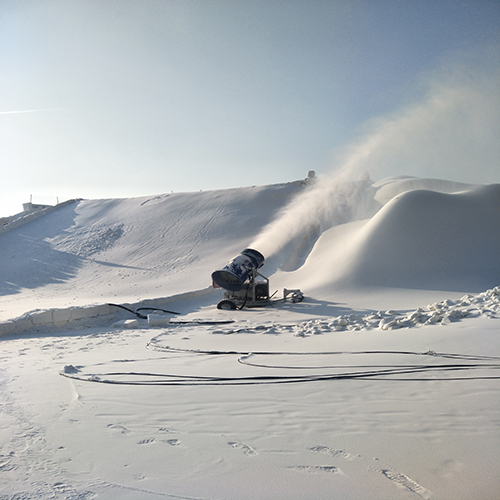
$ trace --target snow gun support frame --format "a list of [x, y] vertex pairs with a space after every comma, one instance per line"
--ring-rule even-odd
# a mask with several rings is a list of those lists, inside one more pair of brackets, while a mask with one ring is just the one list
[[[243, 285], [241, 289], [236, 291], [228, 290], [225, 291], [224, 298], [217, 304], [217, 308], [228, 310], [241, 309], [244, 307], [263, 307], [271, 304], [271, 298], [269, 294], [269, 279], [264, 276], [254, 269], [250, 274], [247, 281]], [[259, 281], [257, 277], [263, 278]]]

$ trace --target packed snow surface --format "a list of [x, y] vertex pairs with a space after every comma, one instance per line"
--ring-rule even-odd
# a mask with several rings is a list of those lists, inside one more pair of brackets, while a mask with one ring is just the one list
[[[491, 499], [500, 497], [498, 454], [500, 443], [500, 184], [468, 185], [442, 180], [396, 177], [373, 182], [366, 176], [356, 180], [334, 176], [278, 185], [125, 199], [76, 201], [26, 224], [0, 232], [0, 340], [2, 344], [0, 374], [0, 499], [148, 499], [157, 498], [210, 499]], [[212, 288], [211, 273], [247, 247], [261, 251], [267, 259], [261, 270], [276, 293], [272, 307], [228, 311], [215, 308], [224, 291]], [[116, 303], [110, 314], [73, 320], [70, 311]], [[306, 298], [300, 303], [280, 300], [283, 288], [302, 290]], [[133, 312], [153, 302], [177, 314], [151, 309], [147, 320]], [[30, 318], [52, 317], [55, 309], [64, 322], [48, 324]], [[17, 325], [24, 325], [22, 333], [12, 334]]]

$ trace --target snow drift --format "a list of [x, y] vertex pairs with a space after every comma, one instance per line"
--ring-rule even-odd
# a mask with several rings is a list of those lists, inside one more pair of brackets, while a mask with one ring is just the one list
[[426, 190], [409, 191], [395, 197], [360, 230], [360, 240], [353, 251], [353, 259], [346, 272], [353, 280], [363, 284], [461, 291], [477, 291], [496, 286], [500, 281], [500, 183], [454, 194], [444, 194]]

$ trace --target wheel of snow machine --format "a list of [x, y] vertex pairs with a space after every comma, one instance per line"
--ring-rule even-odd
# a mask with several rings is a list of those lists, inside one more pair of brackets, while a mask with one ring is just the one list
[[293, 303], [297, 303], [302, 301], [304, 297], [302, 293], [298, 292], [296, 292], [292, 294], [292, 301]]
[[217, 309], [226, 310], [234, 310], [236, 309], [236, 305], [233, 301], [226, 299], [225, 300], [221, 300], [217, 305]]

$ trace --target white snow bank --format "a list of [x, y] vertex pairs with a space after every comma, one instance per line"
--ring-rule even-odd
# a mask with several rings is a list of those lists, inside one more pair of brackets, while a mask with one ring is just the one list
[[403, 176], [399, 177], [390, 177], [374, 183], [373, 187], [378, 188], [374, 198], [383, 205], [384, 205], [398, 195], [407, 191], [424, 189], [444, 193], [455, 193], [470, 190], [479, 186], [475, 185], [456, 182], [445, 180]]
[[[159, 311], [170, 304], [180, 300], [199, 298], [213, 293], [213, 289], [210, 287], [202, 290], [187, 292], [173, 296], [161, 298], [145, 300], [135, 304], [117, 304], [109, 303], [97, 305], [29, 311], [18, 317], [0, 323], [0, 336], [16, 335], [39, 331], [46, 332], [71, 328], [87, 328], [107, 324], [124, 316], [130, 316], [130, 311], [136, 311], [141, 307], [153, 311]], [[125, 318], [118, 321], [127, 321]], [[146, 312], [141, 314], [145, 316]]]
[[360, 231], [360, 239], [353, 250], [352, 262], [345, 274], [354, 282], [367, 285], [382, 285], [395, 287], [469, 291], [479, 291], [500, 284], [500, 184], [477, 187], [473, 190], [454, 194], [446, 194], [424, 190], [415, 190], [398, 195], [387, 204]]

